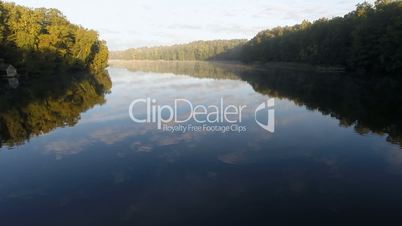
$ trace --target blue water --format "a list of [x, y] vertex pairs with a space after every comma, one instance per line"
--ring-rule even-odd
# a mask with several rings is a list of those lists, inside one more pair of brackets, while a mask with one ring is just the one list
[[[391, 119], [368, 120], [362, 113], [349, 113], [372, 105], [359, 103], [359, 99], [352, 95], [356, 103], [351, 105], [339, 96], [339, 104], [325, 98], [338, 94], [338, 90], [331, 90], [321, 96], [315, 95], [310, 86], [315, 83], [301, 82], [298, 87], [304, 87], [305, 92], [279, 86], [288, 83], [283, 77], [276, 85], [255, 80], [252, 72], [229, 72], [225, 74], [208, 69], [207, 76], [177, 70], [163, 71], [159, 69], [127, 68], [121, 66], [108, 68], [113, 83], [112, 92], [105, 94], [105, 104], [97, 104], [81, 112], [77, 122], [69, 126], [58, 126], [45, 133], [33, 136], [17, 145], [7, 145], [6, 139], [0, 153], [0, 226], [32, 225], [287, 225], [291, 224], [318, 225], [326, 224], [359, 225], [380, 224], [397, 225], [402, 224], [402, 151], [400, 144], [399, 124]], [[176, 98], [185, 98], [196, 104], [208, 106], [217, 103], [222, 97], [227, 104], [249, 106], [244, 113], [241, 125], [248, 129], [244, 132], [202, 132], [171, 133], [158, 130], [156, 124], [140, 124], [132, 121], [128, 113], [130, 103], [135, 99], [149, 97], [156, 99], [159, 104], [171, 104]], [[275, 98], [275, 134], [262, 129], [255, 121], [253, 109], [271, 98]], [[392, 133], [385, 130], [393, 123], [395, 129]], [[345, 104], [345, 109], [332, 106]], [[308, 89], [313, 95], [305, 98]], [[345, 124], [346, 119], [356, 120]], [[363, 122], [365, 127], [356, 125]], [[135, 112], [143, 116], [145, 112]]]

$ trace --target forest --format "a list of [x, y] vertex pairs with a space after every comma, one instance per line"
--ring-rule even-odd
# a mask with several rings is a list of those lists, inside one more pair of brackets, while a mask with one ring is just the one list
[[[241, 61], [249, 63], [284, 62], [291, 62], [318, 65], [338, 66], [354, 72], [388, 75], [398, 75], [402, 69], [402, 1], [396, 0], [377, 0], [373, 5], [366, 2], [357, 5], [356, 9], [342, 17], [337, 17], [330, 19], [323, 18], [313, 22], [305, 21], [293, 26], [278, 27], [261, 32], [249, 41], [240, 39], [230, 40], [198, 41], [179, 45], [131, 49], [110, 53], [110, 59], [139, 60], [199, 60], [203, 61], [214, 60], [228, 60]], [[0, 1], [0, 60], [13, 65], [17, 68], [20, 74], [39, 75], [65, 71], [76, 71], [87, 70], [93, 72], [99, 72], [106, 68], [109, 55], [106, 43], [100, 40], [97, 32], [70, 23], [60, 11], [46, 8], [32, 9]]]
[[0, 1], [0, 59], [6, 63], [14, 65], [20, 74], [29, 75], [39, 75], [52, 74], [65, 71], [80, 71], [99, 72], [105, 69], [107, 65], [108, 55], [108, 50], [105, 42], [100, 40], [97, 32], [70, 23], [62, 13], [56, 9], [48, 9], [44, 8], [32, 9], [6, 2]]
[[247, 40], [237, 39], [235, 40], [225, 40], [203, 41], [197, 41], [186, 44], [175, 45], [171, 46], [165, 46], [146, 48], [138, 48], [121, 51], [111, 52], [110, 57], [112, 59], [137, 60], [210, 60], [236, 60], [240, 53], [242, 45], [246, 43]]
[[234, 60], [248, 63], [287, 62], [340, 67], [352, 72], [357, 72], [364, 74], [399, 75], [402, 70], [402, 1], [394, 0], [377, 0], [374, 5], [366, 2], [357, 5], [356, 9], [342, 17], [336, 17], [331, 19], [323, 18], [313, 22], [305, 21], [293, 26], [278, 27], [260, 32], [250, 41], [241, 40], [194, 42], [189, 44], [161, 47], [132, 49], [111, 53], [111, 59], [150, 60]]
[[396, 75], [402, 71], [402, 1], [388, 0], [377, 0], [373, 6], [367, 2], [357, 5], [357, 9], [342, 17], [338, 17], [331, 19], [321, 19], [314, 22], [303, 21], [303, 23], [294, 26], [284, 27], [278, 27], [261, 32], [244, 46], [240, 58], [246, 62], [298, 62], [311, 64], [330, 65], [337, 65], [342, 66], [351, 71], [366, 73], [391, 74]]

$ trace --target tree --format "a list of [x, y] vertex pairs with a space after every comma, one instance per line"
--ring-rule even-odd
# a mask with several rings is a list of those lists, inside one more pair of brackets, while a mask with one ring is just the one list
[[377, 0], [373, 6], [367, 2], [357, 5], [356, 10], [342, 17], [338, 17], [331, 19], [320, 19], [312, 23], [305, 21], [301, 24], [289, 27], [278, 27], [261, 32], [250, 41], [246, 43], [242, 49], [241, 60], [248, 62], [259, 61], [264, 62], [273, 61], [296, 62], [313, 64], [334, 65], [342, 66], [352, 71], [358, 71], [374, 73], [380, 75], [389, 74], [396, 75], [400, 74], [402, 67], [402, 1], [384, 0]]
[[78, 69], [92, 71], [101, 71], [106, 67], [108, 52], [105, 42], [99, 40], [98, 33], [70, 23], [62, 13], [56, 9], [47, 9], [43, 8], [35, 9], [31, 9], [13, 4], [0, 1], [0, 7], [1, 11], [0, 18], [0, 58], [4, 58], [7, 62], [16, 65], [20, 73], [31, 74], [55, 74], [55, 72]]

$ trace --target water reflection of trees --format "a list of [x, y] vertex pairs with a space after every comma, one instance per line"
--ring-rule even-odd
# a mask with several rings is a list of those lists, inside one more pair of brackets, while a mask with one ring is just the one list
[[386, 135], [389, 142], [402, 145], [402, 107], [401, 82], [390, 78], [366, 78], [362, 79], [344, 74], [327, 73], [295, 68], [287, 69], [282, 66], [276, 67], [252, 68], [248, 66], [232, 64], [197, 62], [153, 62], [149, 61], [132, 63], [127, 62], [116, 65], [123, 66], [133, 71], [138, 71], [164, 73], [184, 74], [199, 78], [232, 79], [243, 80], [249, 83], [257, 92], [274, 97], [288, 99], [301, 106], [305, 106], [310, 110], [317, 110], [324, 114], [338, 119], [341, 126], [348, 127], [353, 126], [356, 132], [363, 135], [371, 132], [381, 135]]
[[73, 126], [79, 121], [81, 113], [88, 110], [96, 105], [105, 103], [104, 95], [111, 90], [111, 81], [108, 74], [106, 72], [94, 75], [88, 75], [78, 74], [73, 76], [69, 75], [61, 76], [48, 76], [44, 78], [39, 78], [24, 80], [18, 89], [9, 89], [5, 87], [1, 87], [0, 92], [0, 147], [5, 146], [12, 147], [23, 143], [32, 137], [47, 133], [58, 127]]
[[287, 70], [267, 70], [258, 72], [252, 71], [244, 72], [241, 77], [253, 86], [257, 92], [280, 98], [286, 98], [291, 100], [298, 105], [306, 106], [309, 110], [317, 110], [324, 114], [338, 119], [341, 126], [348, 127], [353, 126], [356, 132], [363, 135], [372, 132], [381, 135], [388, 134], [387, 140], [392, 143], [396, 143], [402, 145], [402, 123], [401, 119], [402, 111], [402, 107], [401, 82], [389, 78], [379, 79], [362, 79], [351, 77], [346, 75], [291, 71]]
[[[201, 78], [222, 79], [239, 79], [238, 74], [233, 71], [226, 68], [229, 64], [219, 63], [212, 63], [201, 61], [126, 61], [114, 60], [110, 62], [112, 66], [118, 67], [125, 68], [131, 71], [151, 72], [158, 73], [171, 73], [179, 75], [189, 75], [193, 77]], [[236, 64], [233, 64], [233, 66], [240, 66]]]

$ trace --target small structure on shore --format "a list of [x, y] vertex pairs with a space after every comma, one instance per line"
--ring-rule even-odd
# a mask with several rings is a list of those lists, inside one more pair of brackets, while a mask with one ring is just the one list
[[0, 77], [8, 77], [6, 78], [16, 77], [18, 73], [17, 74], [17, 70], [13, 65], [9, 64], [6, 64], [3, 59], [0, 59]]
[[12, 77], [16, 77], [17, 75], [17, 69], [12, 65], [0, 64], [0, 76], [3, 77], [8, 77], [8, 78]]
[[0, 59], [0, 79], [3, 79], [8, 80], [8, 83], [10, 87], [15, 89], [16, 88], [19, 86], [19, 81], [17, 77], [18, 75], [17, 70], [13, 65], [4, 63], [4, 59]]

